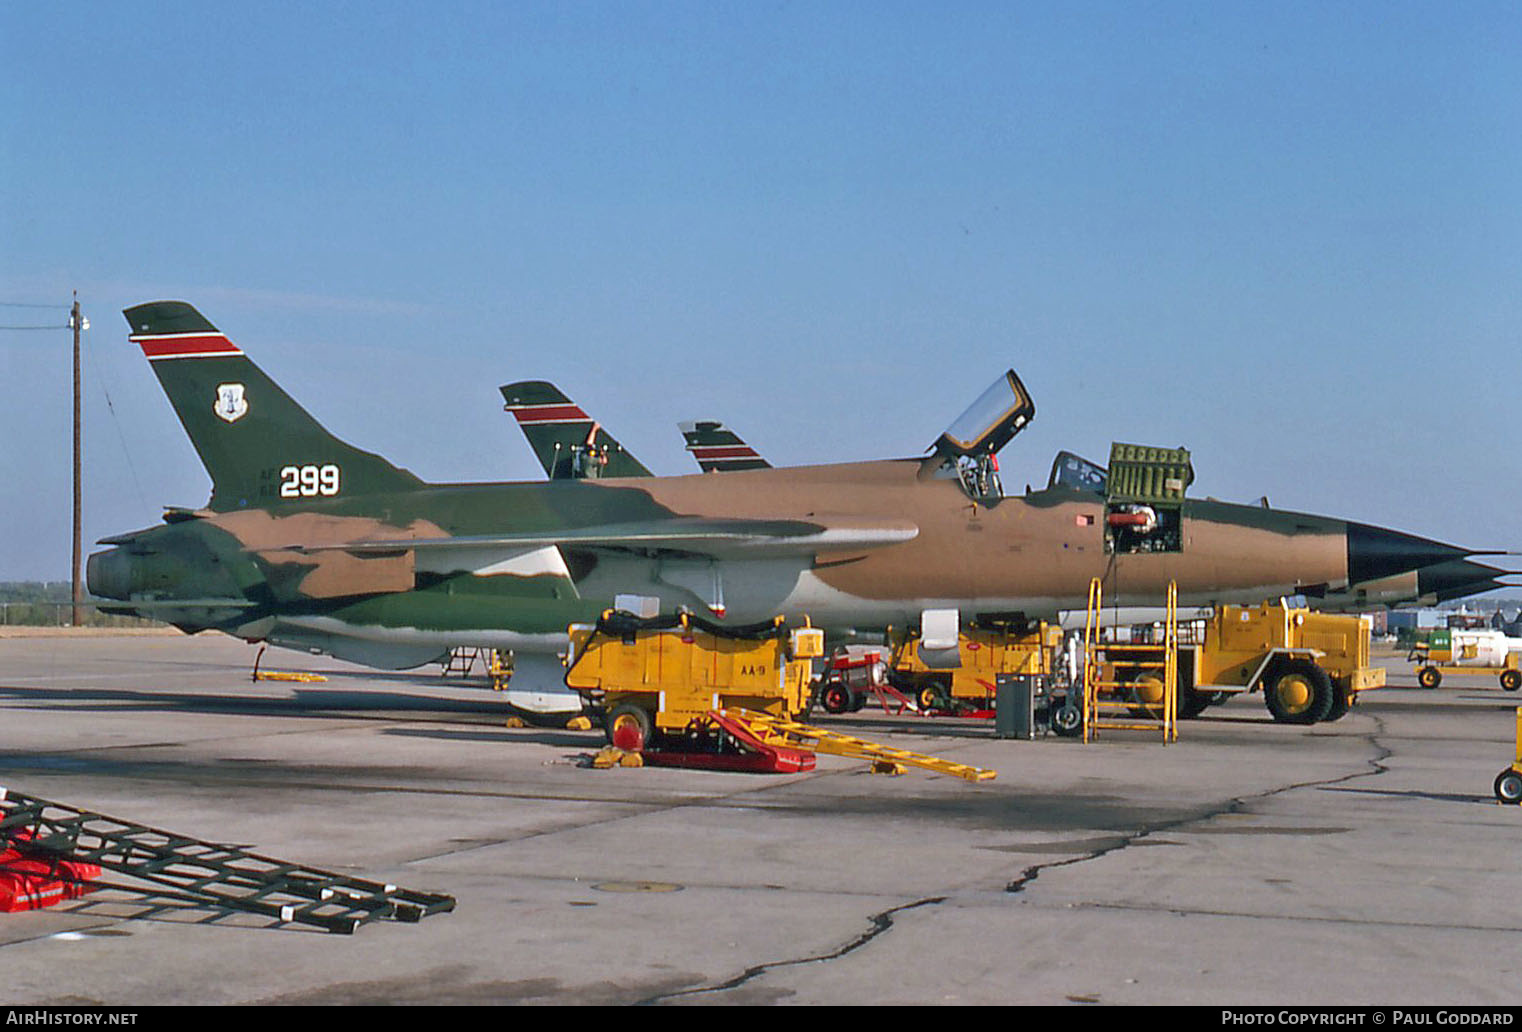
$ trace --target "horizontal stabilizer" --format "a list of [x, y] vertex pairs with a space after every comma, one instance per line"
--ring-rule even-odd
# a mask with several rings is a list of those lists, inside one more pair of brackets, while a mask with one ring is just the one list
[[216, 597], [212, 598], [169, 599], [158, 600], [152, 599], [126, 599], [119, 602], [100, 602], [96, 605], [103, 609], [110, 608], [114, 609], [129, 608], [134, 611], [154, 612], [198, 608], [233, 608], [248, 609], [255, 608], [260, 604], [244, 598], [232, 598]]

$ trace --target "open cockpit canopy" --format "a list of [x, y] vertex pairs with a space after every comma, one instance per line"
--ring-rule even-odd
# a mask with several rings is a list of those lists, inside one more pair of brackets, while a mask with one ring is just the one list
[[1035, 406], [1028, 392], [1014, 371], [1009, 369], [998, 379], [940, 435], [933, 447], [938, 454], [947, 457], [971, 456], [980, 457], [996, 453], [1034, 418]]
[[1029, 394], [1013, 370], [1007, 370], [939, 436], [934, 444], [930, 464], [943, 476], [956, 476], [969, 496], [977, 501], [992, 502], [1002, 497], [996, 453], [1034, 418], [1035, 406]]

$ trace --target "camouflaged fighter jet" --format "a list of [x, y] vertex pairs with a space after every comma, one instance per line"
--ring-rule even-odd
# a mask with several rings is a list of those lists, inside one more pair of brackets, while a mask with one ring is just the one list
[[594, 621], [621, 593], [656, 600], [662, 612], [699, 607], [734, 624], [805, 615], [834, 634], [917, 625], [926, 611], [956, 611], [966, 621], [1082, 608], [1091, 577], [1106, 578], [1106, 598], [1118, 605], [1158, 605], [1170, 580], [1177, 581], [1180, 605], [1259, 601], [1284, 595], [1336, 592], [1464, 559], [1475, 551], [1341, 519], [1182, 497], [1189, 474], [1173, 454], [1131, 466], [1125, 490], [1117, 489], [1115, 455], [1103, 494], [1058, 482], [1024, 495], [1004, 496], [994, 455], [1034, 417], [1034, 404], [1013, 371], [1003, 375], [921, 457], [672, 477], [608, 476], [527, 483], [435, 484], [333, 437], [190, 304], [163, 300], [126, 309], [132, 340], [142, 348], [213, 481], [211, 497], [202, 509], [169, 508], [161, 525], [103, 540], [112, 548], [89, 557], [89, 590], [118, 603], [104, 609], [159, 618], [191, 633], [208, 629], [384, 668], [408, 668], [441, 659], [454, 645], [514, 649], [517, 703], [546, 711], [580, 706], [564, 687], [560, 661], [570, 623]]

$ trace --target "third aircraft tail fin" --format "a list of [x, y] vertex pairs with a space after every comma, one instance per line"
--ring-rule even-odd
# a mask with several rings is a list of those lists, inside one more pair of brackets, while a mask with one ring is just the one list
[[770, 464], [736, 434], [721, 422], [712, 420], [679, 423], [687, 449], [705, 472], [772, 468]]

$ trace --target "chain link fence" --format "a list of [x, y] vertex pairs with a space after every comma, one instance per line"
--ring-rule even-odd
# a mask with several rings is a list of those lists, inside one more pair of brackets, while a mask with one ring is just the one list
[[[72, 627], [72, 603], [49, 601], [0, 601], [0, 626], [25, 626]], [[166, 626], [161, 622], [139, 617], [99, 613], [96, 603], [84, 603], [82, 627], [109, 627], [138, 628]]]

